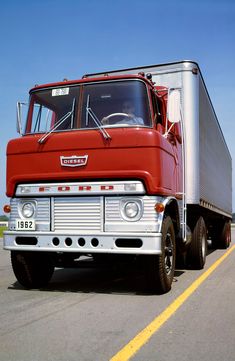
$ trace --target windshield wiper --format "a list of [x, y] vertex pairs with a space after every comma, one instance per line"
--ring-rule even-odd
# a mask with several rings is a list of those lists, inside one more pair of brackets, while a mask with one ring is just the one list
[[[75, 104], [75, 99], [74, 97], [71, 111], [67, 112], [62, 118], [60, 118], [56, 125], [49, 131], [44, 134], [38, 141], [38, 143], [42, 144], [48, 138], [51, 133], [55, 131], [58, 127], [64, 123], [64, 121], [74, 114]], [[73, 120], [73, 117], [71, 117], [71, 124]], [[72, 124], [71, 125], [72, 127]]]
[[89, 114], [100, 131], [106, 141], [107, 140], [112, 139], [108, 132], [103, 128], [102, 124], [94, 112], [89, 105], [90, 97], [89, 93], [87, 97], [86, 112], [86, 126], [88, 126], [88, 116]]

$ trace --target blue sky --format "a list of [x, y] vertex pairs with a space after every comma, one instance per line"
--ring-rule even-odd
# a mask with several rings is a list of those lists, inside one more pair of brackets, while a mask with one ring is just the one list
[[[235, 159], [235, 74], [235, 0], [160, 1], [156, 0], [117, 0], [113, 1], [103, 0], [65, 0], [33, 0], [10, 0], [1, 2], [0, 13], [0, 38], [1, 42], [0, 63], [0, 119], [1, 123], [0, 142], [0, 170], [1, 174], [0, 191], [0, 215], [3, 204], [7, 201], [5, 195], [5, 149], [8, 140], [16, 136], [15, 125], [16, 111], [15, 106], [17, 100], [28, 100], [28, 90], [36, 84], [63, 80], [64, 78], [73, 79], [79, 78], [85, 73], [175, 61], [185, 59], [196, 60], [199, 64], [231, 154]], [[235, 199], [233, 195], [233, 209], [235, 209]]]

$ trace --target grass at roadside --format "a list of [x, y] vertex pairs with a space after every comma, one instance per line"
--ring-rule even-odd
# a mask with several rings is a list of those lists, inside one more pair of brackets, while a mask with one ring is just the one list
[[3, 236], [3, 231], [4, 231], [8, 228], [6, 227], [0, 227], [0, 238], [4, 237]]

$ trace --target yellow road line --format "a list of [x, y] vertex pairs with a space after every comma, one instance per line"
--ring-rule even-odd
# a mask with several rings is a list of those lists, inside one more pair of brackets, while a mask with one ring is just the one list
[[145, 328], [138, 334], [123, 348], [115, 355], [109, 361], [126, 361], [133, 357], [136, 353], [158, 330], [183, 304], [191, 295], [210, 275], [229, 255], [235, 248], [234, 244], [226, 253], [213, 263], [211, 267], [206, 271], [198, 278], [179, 296], [158, 316]]

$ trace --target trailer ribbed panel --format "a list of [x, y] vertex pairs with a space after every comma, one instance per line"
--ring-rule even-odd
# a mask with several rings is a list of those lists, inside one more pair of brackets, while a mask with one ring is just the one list
[[200, 117], [200, 148], [199, 152], [200, 156], [200, 199], [209, 203], [228, 213], [232, 213], [232, 174], [231, 157], [228, 151], [218, 123], [217, 122], [215, 115], [211, 108], [208, 96], [201, 80], [199, 83]]

